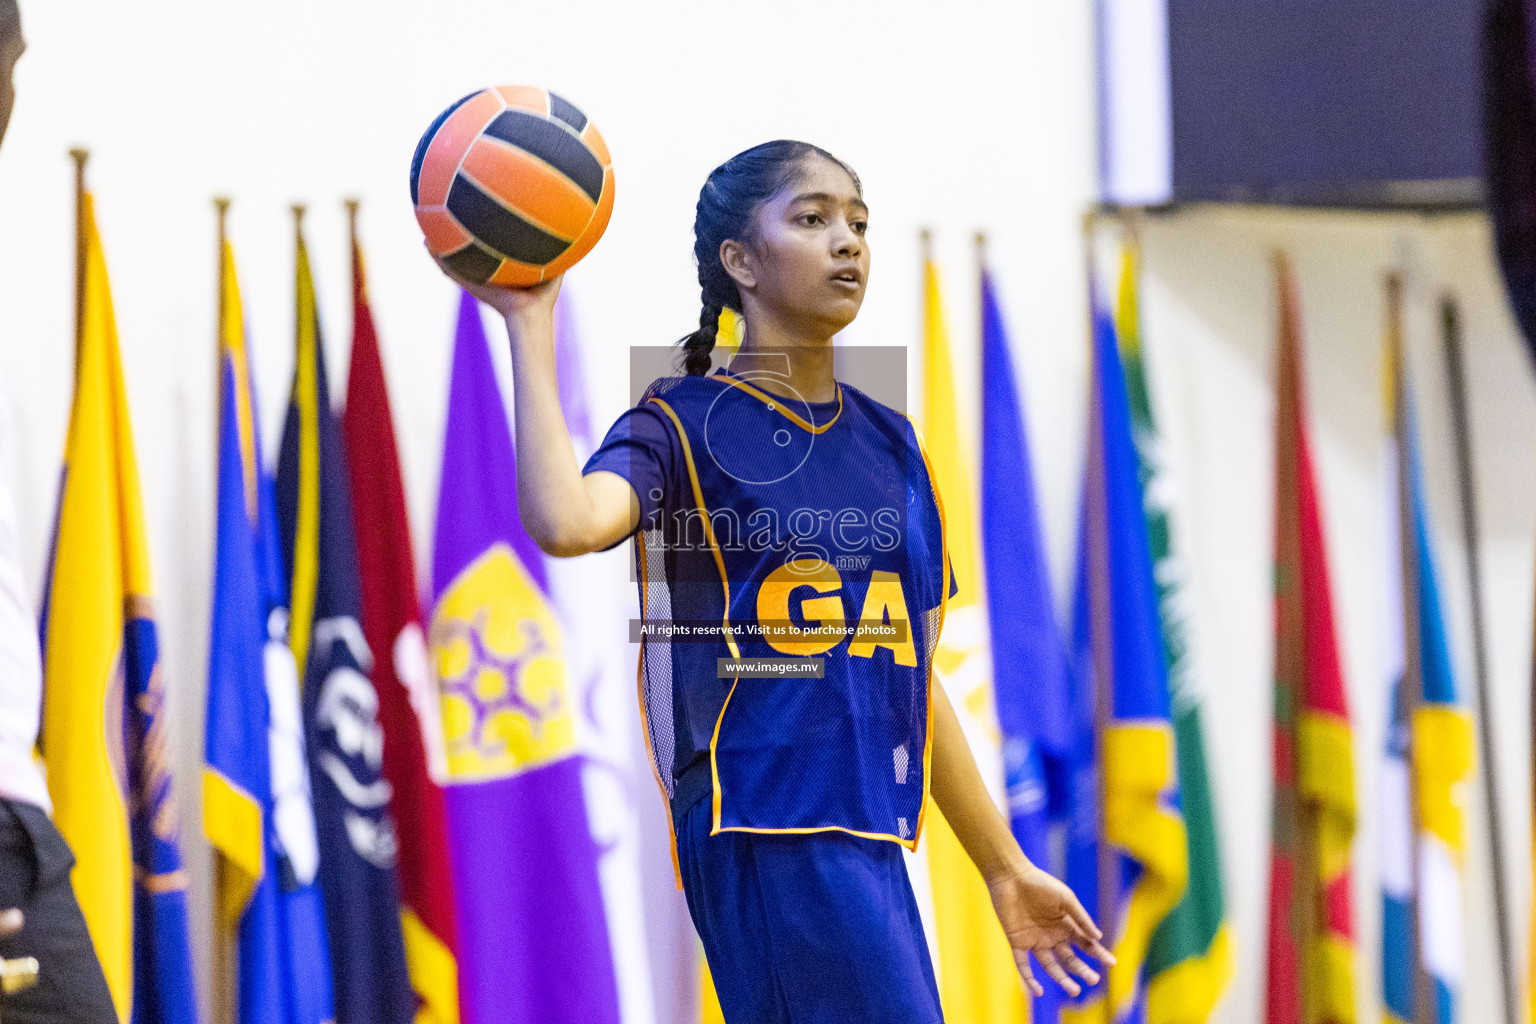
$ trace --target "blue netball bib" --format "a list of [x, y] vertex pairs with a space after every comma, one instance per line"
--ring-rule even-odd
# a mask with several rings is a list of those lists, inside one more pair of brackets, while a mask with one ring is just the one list
[[809, 832], [833, 829], [916, 847], [928, 783], [931, 666], [949, 589], [942, 510], [924, 450], [909, 419], [842, 383], [836, 403], [814, 406], [760, 389], [752, 381], [721, 373], [710, 377], [665, 378], [652, 386], [645, 401], [662, 411], [680, 438], [690, 492], [642, 525], [636, 545], [642, 612], [642, 709], [653, 760], [670, 797], [678, 751], [707, 746], [713, 831]]

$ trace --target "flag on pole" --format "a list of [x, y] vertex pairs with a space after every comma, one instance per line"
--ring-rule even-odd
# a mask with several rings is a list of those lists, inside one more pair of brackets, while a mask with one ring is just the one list
[[271, 477], [262, 468], [260, 432], [232, 246], [221, 239], [219, 298], [219, 398], [217, 518], [203, 786], [203, 828], [215, 852], [215, 971], [224, 975], [216, 1017], [242, 1024], [328, 1024], [333, 1014], [329, 951], [317, 875], [319, 863], [296, 670], [289, 647], [287, 600], [281, 572], [276, 510]]
[[1069, 755], [1071, 743], [1067, 651], [1052, 597], [1051, 577], [1036, 500], [1029, 447], [1008, 339], [990, 274], [984, 266], [981, 273], [982, 535], [997, 714], [1002, 733], [1008, 811], [1014, 835], [1031, 861], [1043, 867], [1050, 865], [1049, 834], [1053, 807], [1059, 810], [1063, 793], [1049, 784], [1055, 776], [1051, 769]]
[[1226, 920], [1219, 843], [1207, 766], [1201, 712], [1202, 693], [1194, 675], [1185, 618], [1185, 566], [1177, 547], [1173, 520], [1178, 489], [1167, 468], [1144, 370], [1139, 294], [1140, 250], [1134, 238], [1125, 246], [1122, 258], [1116, 326], [1130, 407], [1156, 589], [1160, 629], [1174, 727], [1180, 798], [1186, 829], [1189, 882], [1183, 897], [1155, 932], [1148, 953], [1148, 1024], [1204, 1024], [1230, 981], [1234, 970], [1231, 926]]
[[[1008, 812], [1013, 834], [1032, 863], [1059, 872], [1051, 852], [1051, 829], [1067, 806], [1069, 786], [1065, 772], [1072, 749], [1067, 649], [1054, 606], [1050, 573], [1037, 507], [1026, 427], [1018, 394], [1010, 347], [989, 271], [981, 271], [982, 536], [997, 713], [1003, 739], [1003, 759]], [[1047, 993], [1032, 1000], [1033, 1019], [1039, 1024], [1056, 1023], [1064, 993], [1050, 978], [1041, 976]]]
[[385, 376], [367, 292], [364, 262], [353, 221], [351, 250], [353, 281], [353, 340], [343, 427], [355, 524], [364, 636], [369, 650], [379, 652], [372, 673], [383, 737], [383, 772], [393, 790], [393, 814], [413, 825], [401, 832], [398, 864], [404, 949], [411, 984], [420, 1003], [416, 1024], [455, 1024], [459, 1021], [457, 948], [443, 790], [447, 775], [440, 707], [428, 660], [403, 486]]
[[1467, 840], [1462, 808], [1473, 765], [1472, 724], [1453, 675], [1434, 562], [1424, 493], [1414, 400], [1403, 357], [1399, 283], [1389, 281], [1386, 391], [1390, 421], [1386, 447], [1389, 566], [1394, 573], [1388, 588], [1389, 636], [1394, 642], [1389, 687], [1392, 714], [1381, 788], [1383, 804], [1383, 995], [1387, 1019], [1394, 1024], [1426, 1021], [1455, 1024], [1464, 965], [1462, 934], [1462, 894]]
[[1354, 955], [1350, 865], [1356, 810], [1353, 781], [1352, 732], [1333, 622], [1327, 561], [1302, 388], [1300, 309], [1289, 266], [1279, 261], [1279, 355], [1277, 397], [1275, 625], [1274, 782], [1268, 949], [1266, 1024], [1351, 1024], [1355, 1020]]
[[391, 786], [382, 773], [384, 737], [377, 719], [379, 700], [369, 676], [375, 660], [359, 625], [362, 603], [350, 490], [340, 429], [331, 409], [313, 283], [302, 233], [296, 226], [296, 350], [293, 383], [280, 451], [276, 489], [293, 613], [290, 643], [302, 680], [303, 708], [320, 857], [320, 881], [325, 903], [338, 1024], [404, 1024], [414, 1018], [416, 1008], [405, 961], [395, 866], [399, 844], [390, 810]]
[[[1068, 882], [1102, 922], [1117, 960], [1098, 983], [1062, 1012], [1066, 1023], [1145, 1019], [1148, 957], [1153, 935], [1184, 895], [1189, 867], [1155, 578], [1127, 385], [1110, 316], [1093, 297], [1092, 383], [1088, 455], [1074, 627], [1078, 780], [1068, 841]], [[1098, 787], [1091, 767], [1096, 734]]]
[[[934, 659], [934, 671], [956, 711], [984, 779], [988, 781], [994, 800], [1002, 804], [1003, 770], [991, 670], [986, 607], [977, 537], [980, 526], [971, 497], [970, 458], [961, 438], [956, 393], [937, 268], [926, 256], [923, 271], [924, 333], [923, 432], [946, 515], [946, 539], [957, 591], [949, 601], [944, 628]], [[1027, 1014], [1024, 992], [1007, 938], [996, 917], [985, 883], [936, 806], [929, 805], [925, 838], [936, 944], [935, 966], [945, 1018], [979, 1024], [1022, 1022]]]
[[513, 445], [476, 301], [466, 293], [459, 305], [435, 540], [430, 650], [440, 689], [448, 766], [446, 801], [459, 945], [461, 1015], [466, 1024], [527, 1020], [550, 1024], [618, 1024], [619, 1008], [598, 866], [600, 853], [588, 825], [572, 687], [566, 673], [563, 630], [552, 609], [542, 555], [523, 529], [518, 515]]
[[[615, 586], [623, 555], [617, 553], [604, 557], [554, 558], [543, 556], [552, 604], [561, 623], [565, 644], [566, 678], [579, 714], [576, 722], [590, 829], [600, 851], [598, 870], [623, 1024], [667, 1024], [693, 1008], [678, 1007], [675, 992], [698, 987], [693, 955], [697, 941], [684, 895], [676, 887], [665, 823], [661, 821], [663, 857], [648, 863], [642, 857], [638, 803], [656, 792], [653, 767], [640, 746], [641, 729], [633, 663], [628, 662], [627, 599], [635, 588]], [[596, 435], [572, 289], [565, 283], [554, 308], [555, 349], [560, 405], [579, 465], [585, 465], [601, 437]], [[683, 955], [667, 957], [677, 937], [684, 941]], [[651, 944], [660, 934], [661, 948]], [[666, 1006], [658, 1005], [658, 991]]]
[[182, 864], [166, 737], [164, 678], [159, 669], [147, 542], [131, 426], [104, 257], [95, 222], [93, 196], [80, 190], [75, 383], [43, 625], [44, 695], [41, 735], [55, 822], [76, 856], [72, 883], [120, 1020], [190, 1024], [195, 1020], [186, 917], [186, 875]]

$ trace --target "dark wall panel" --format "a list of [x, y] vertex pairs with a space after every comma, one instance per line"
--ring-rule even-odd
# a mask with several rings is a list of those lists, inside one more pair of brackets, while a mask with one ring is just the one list
[[1370, 204], [1473, 201], [1478, 197], [1481, 166], [1478, 60], [1479, 3], [1469, 0], [1168, 0], [1175, 199]]

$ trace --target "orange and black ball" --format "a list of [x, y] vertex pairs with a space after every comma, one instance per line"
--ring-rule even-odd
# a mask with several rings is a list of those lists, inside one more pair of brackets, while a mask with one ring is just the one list
[[488, 88], [462, 98], [437, 117], [420, 140], [411, 165], [411, 189], [415, 213], [429, 250], [465, 281], [515, 287], [533, 286], [570, 268], [594, 246], [608, 224], [614, 201], [614, 174], [608, 150], [595, 126], [576, 106], [543, 88], [516, 85]]

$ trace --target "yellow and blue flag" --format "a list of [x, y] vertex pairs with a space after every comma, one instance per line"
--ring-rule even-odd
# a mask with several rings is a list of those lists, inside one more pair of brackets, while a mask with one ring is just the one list
[[397, 874], [398, 839], [390, 809], [392, 789], [383, 772], [383, 730], [378, 720], [379, 698], [370, 677], [374, 661], [360, 624], [362, 598], [349, 478], [340, 426], [330, 406], [312, 274], [302, 234], [296, 236], [296, 362], [276, 481], [278, 513], [292, 604], [291, 648], [302, 680], [304, 726], [307, 743], [338, 1024], [409, 1024], [418, 1008], [406, 965]]
[[1089, 444], [1074, 612], [1074, 781], [1068, 840], [1067, 882], [1101, 923], [1117, 963], [1060, 1014], [1066, 1024], [1137, 1021], [1146, 1019], [1147, 956], [1154, 932], [1184, 894], [1188, 875], [1187, 842], [1180, 798], [1162, 631], [1128, 390], [1111, 318], [1094, 300], [1091, 379]]
[[326, 1024], [332, 1017], [332, 994], [323, 909], [317, 881], [318, 855], [295, 667], [287, 644], [288, 608], [279, 564], [276, 517], [271, 477], [263, 471], [255, 391], [246, 350], [242, 310], [231, 245], [221, 244], [219, 317], [220, 369], [216, 556], [213, 594], [203, 795], [204, 829], [216, 854], [215, 923], [221, 943], [234, 936], [234, 1007], [220, 1009], [238, 1024]]
[[196, 1020], [186, 922], [186, 887], [166, 742], [164, 678], [159, 669], [147, 543], [133, 440], [105, 262], [94, 218], [93, 196], [80, 197], [80, 266], [75, 385], [43, 625], [45, 690], [41, 737], [57, 825], [77, 856], [72, 881], [120, 1020], [146, 1024], [192, 1024]]
[[1460, 989], [1464, 975], [1462, 895], [1467, 835], [1462, 808], [1473, 765], [1472, 723], [1452, 671], [1426, 509], [1414, 401], [1402, 357], [1398, 284], [1391, 282], [1387, 342], [1387, 397], [1391, 428], [1387, 436], [1388, 519], [1390, 635], [1395, 639], [1389, 685], [1392, 715], [1382, 776], [1383, 997], [1386, 1019], [1393, 1024], [1423, 1021], [1452, 1024], [1459, 1018]]

